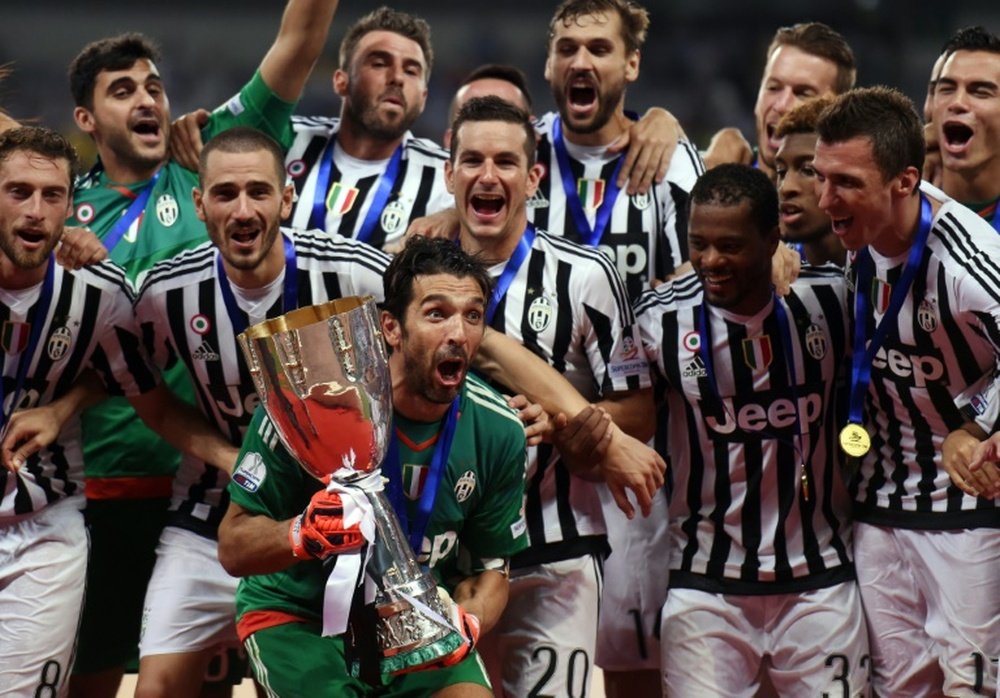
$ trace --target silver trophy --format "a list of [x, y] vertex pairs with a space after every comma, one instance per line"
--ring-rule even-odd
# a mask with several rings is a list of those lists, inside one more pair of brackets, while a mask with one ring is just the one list
[[[323, 481], [328, 476], [347, 488], [379, 470], [389, 444], [392, 419], [391, 387], [386, 350], [372, 296], [343, 298], [323, 304], [301, 308], [250, 327], [238, 337], [260, 399], [286, 448], [312, 476]], [[420, 567], [395, 514], [383, 492], [364, 490], [375, 514], [376, 538], [366, 570], [375, 585], [376, 631], [383, 675], [400, 673], [430, 665], [459, 648], [466, 640], [456, 631], [441, 622], [449, 615], [438, 595], [434, 579]]]

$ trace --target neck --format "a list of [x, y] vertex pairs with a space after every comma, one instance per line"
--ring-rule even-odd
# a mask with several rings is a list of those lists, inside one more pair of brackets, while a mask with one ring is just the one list
[[4, 254], [0, 252], [0, 287], [7, 290], [19, 290], [31, 287], [43, 281], [50, 262], [49, 258], [40, 266], [28, 269], [18, 267]]
[[527, 224], [526, 215], [522, 213], [513, 220], [509, 222], [505, 233], [498, 236], [476, 238], [464, 224], [460, 233], [460, 244], [464, 251], [470, 254], [479, 255], [489, 266], [508, 261], [513, 255], [524, 234]]
[[271, 283], [278, 278], [284, 268], [285, 258], [283, 238], [279, 235], [268, 254], [263, 258], [257, 266], [251, 269], [240, 269], [233, 266], [223, 257], [223, 266], [228, 280], [233, 284], [244, 289], [259, 289]]
[[565, 120], [561, 120], [562, 124], [564, 137], [568, 142], [581, 146], [605, 146], [609, 145], [622, 135], [628, 131], [631, 126], [632, 122], [624, 113], [623, 103], [620, 103], [611, 117], [606, 124], [596, 131], [584, 133], [573, 131]]
[[444, 418], [450, 407], [450, 403], [444, 404], [432, 402], [410, 390], [405, 381], [406, 373], [402, 356], [398, 350], [389, 357], [390, 374], [392, 378], [393, 405], [393, 411], [413, 421], [428, 423], [438, 421]]
[[917, 234], [920, 222], [921, 204], [921, 197], [917, 195], [911, 195], [893, 205], [892, 220], [889, 226], [870, 244], [878, 253], [886, 257], [895, 257], [909, 250]]
[[806, 261], [812, 265], [820, 265], [833, 263], [843, 267], [846, 256], [846, 251], [838, 238], [829, 232], [829, 226], [827, 226], [823, 235], [812, 241], [803, 244], [803, 249]]
[[390, 158], [402, 141], [403, 137], [387, 140], [375, 137], [360, 124], [355, 122], [342, 108], [340, 124], [336, 137], [339, 145], [347, 154], [359, 159], [372, 161], [383, 160]]
[[975, 203], [988, 201], [1000, 197], [1000, 158], [997, 157], [995, 166], [987, 168], [981, 168], [975, 172], [962, 172], [946, 169], [942, 169], [941, 189], [951, 197], [961, 202]]
[[133, 184], [148, 181], [165, 162], [160, 162], [148, 166], [126, 163], [109, 153], [100, 153], [101, 162], [107, 177], [113, 182], [121, 184]]

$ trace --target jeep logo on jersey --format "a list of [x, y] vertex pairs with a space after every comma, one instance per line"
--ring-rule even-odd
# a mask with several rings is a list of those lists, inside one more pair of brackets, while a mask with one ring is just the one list
[[[913, 387], [922, 388], [945, 377], [945, 367], [943, 361], [939, 356], [919, 355], [908, 355], [897, 349], [891, 349], [887, 350], [880, 346], [872, 362], [873, 369], [888, 371], [891, 375], [901, 379], [912, 379]], [[943, 384], [948, 384], [946, 379]], [[909, 381], [900, 381], [905, 383]]]
[[474, 491], [476, 486], [476, 480], [475, 473], [471, 470], [467, 470], [458, 480], [455, 485], [454, 490], [455, 496], [458, 503], [462, 503], [468, 499]]
[[58, 361], [64, 356], [71, 346], [73, 337], [71, 331], [65, 326], [61, 326], [53, 331], [49, 338], [47, 346], [47, 354], [52, 361]]
[[165, 227], [171, 227], [176, 221], [179, 214], [179, 207], [175, 198], [169, 194], [163, 194], [158, 199], [156, 203], [156, 212], [159, 222]]
[[744, 360], [747, 366], [756, 372], [761, 372], [769, 367], [773, 359], [773, 355], [771, 343], [769, 335], [763, 335], [742, 340], [742, 345]]
[[434, 536], [432, 541], [425, 537], [422, 544], [420, 553], [417, 558], [418, 562], [433, 567], [441, 560], [446, 559], [455, 547], [457, 540], [457, 533], [454, 531], [445, 531]]
[[543, 296], [538, 296], [529, 306], [527, 317], [529, 325], [532, 330], [539, 333], [543, 331], [549, 326], [553, 313], [553, 309], [549, 300]]
[[828, 347], [828, 343], [826, 335], [818, 324], [813, 323], [808, 327], [805, 337], [806, 347], [810, 356], [817, 360], [821, 360], [825, 357]]
[[[813, 423], [821, 417], [823, 410], [823, 396], [817, 392], [801, 393], [794, 402], [785, 392], [763, 391], [749, 394], [752, 401], [737, 397], [727, 397], [722, 400], [722, 420], [705, 413], [705, 425], [717, 435], [732, 436], [734, 441], [743, 438], [746, 433], [758, 433], [769, 438], [792, 438], [796, 436], [796, 423], [799, 422], [803, 431], [807, 431], [806, 425]], [[702, 401], [701, 409], [714, 409], [718, 406], [713, 398], [712, 405]]]
[[235, 483], [247, 491], [252, 493], [257, 491], [266, 478], [266, 469], [262, 457], [257, 452], [248, 452], [241, 460], [233, 474], [232, 478]]
[[629, 275], [643, 274], [647, 271], [648, 256], [645, 248], [639, 244], [624, 244], [612, 246], [603, 244], [598, 246], [599, 250], [606, 254], [613, 262], [622, 278], [628, 281]]
[[402, 475], [404, 492], [407, 498], [413, 501], [419, 500], [428, 476], [429, 470], [428, 466], [406, 463], [402, 466]]
[[405, 223], [406, 219], [406, 208], [400, 201], [396, 200], [391, 202], [384, 208], [380, 218], [380, 225], [387, 235], [390, 235], [400, 231]]
[[259, 399], [256, 393], [252, 391], [252, 385], [250, 393], [242, 394], [244, 386], [240, 384], [230, 385], [225, 385], [209, 382], [205, 387], [210, 391], [218, 411], [232, 419], [243, 420], [249, 420], [259, 403]]
[[917, 310], [917, 320], [920, 327], [927, 333], [932, 333], [938, 328], [938, 319], [935, 301], [926, 297], [920, 304]]

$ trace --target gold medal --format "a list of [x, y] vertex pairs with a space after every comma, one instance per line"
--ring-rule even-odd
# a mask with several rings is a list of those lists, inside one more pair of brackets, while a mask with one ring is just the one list
[[846, 454], [852, 457], [859, 458], [863, 456], [870, 450], [871, 444], [870, 436], [861, 425], [854, 423], [849, 423], [840, 431], [839, 438], [839, 442], [842, 449]]

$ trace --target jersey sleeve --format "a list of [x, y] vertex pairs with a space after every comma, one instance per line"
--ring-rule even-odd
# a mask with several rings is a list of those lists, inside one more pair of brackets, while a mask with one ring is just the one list
[[985, 289], [974, 279], [973, 274], [963, 277], [960, 287], [959, 304], [971, 309], [971, 317], [979, 335], [992, 346], [994, 357], [993, 369], [962, 393], [956, 396], [956, 404], [967, 418], [972, 420], [988, 434], [992, 434], [1000, 430], [1000, 304], [993, 289]]
[[162, 370], [172, 366], [177, 358], [168, 321], [168, 316], [165, 299], [167, 294], [150, 284], [144, 283], [134, 304], [135, 321], [142, 340], [143, 349], [150, 358], [153, 364]]
[[663, 192], [660, 198], [662, 226], [661, 233], [670, 243], [675, 268], [689, 260], [687, 222], [689, 194], [699, 176], [706, 170], [696, 147], [688, 141], [682, 138], [678, 142], [662, 184]]
[[355, 261], [352, 266], [350, 278], [350, 293], [360, 296], [372, 295], [380, 305], [384, 300], [384, 276], [391, 257], [384, 252], [362, 242], [340, 238], [343, 243], [352, 245], [355, 249], [354, 254]]
[[663, 309], [660, 301], [665, 292], [671, 291], [672, 284], [668, 281], [657, 288], [645, 291], [636, 302], [635, 307], [637, 332], [639, 341], [649, 364], [655, 368], [656, 372], [661, 379], [666, 380], [666, 373], [664, 369], [662, 317]]
[[132, 306], [133, 295], [123, 276], [121, 285], [117, 291], [110, 289], [104, 289], [100, 315], [97, 325], [97, 342], [88, 364], [97, 372], [109, 395], [130, 397], [150, 391], [157, 386], [159, 379], [158, 371], [153, 367], [141, 344]]
[[468, 573], [477, 574], [496, 567], [496, 560], [506, 559], [527, 547], [526, 525], [523, 513], [527, 451], [523, 427], [512, 412], [510, 419], [497, 420], [496, 428], [491, 428], [491, 437], [481, 452], [480, 461], [486, 465], [489, 474], [484, 491], [488, 494], [481, 499], [474, 513], [467, 519], [460, 535], [463, 558], [462, 567], [468, 567]]
[[276, 140], [285, 151], [289, 148], [293, 139], [291, 119], [296, 103], [288, 102], [277, 96], [266, 83], [258, 70], [244, 87], [225, 103], [213, 111], [206, 126], [202, 130], [202, 137], [205, 142], [218, 133], [235, 126], [246, 126], [258, 129]]
[[588, 266], [590, 272], [574, 275], [578, 285], [572, 297], [582, 299], [574, 308], [582, 336], [582, 345], [587, 355], [596, 384], [602, 395], [650, 387], [649, 367], [639, 339], [634, 316], [623, 281], [613, 266], [602, 259]]

